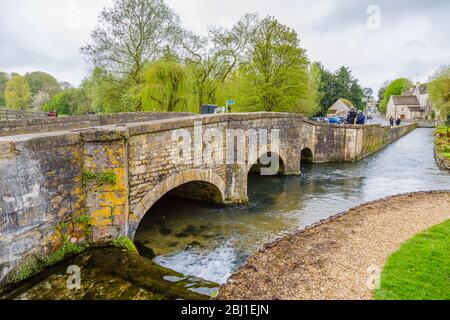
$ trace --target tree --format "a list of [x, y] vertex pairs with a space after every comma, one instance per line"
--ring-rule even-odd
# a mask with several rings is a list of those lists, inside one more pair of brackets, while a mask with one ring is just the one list
[[438, 111], [441, 119], [447, 119], [450, 114], [450, 66], [443, 66], [432, 76], [432, 80], [428, 88], [430, 95], [431, 100], [433, 104], [434, 109]]
[[34, 95], [32, 103], [33, 109], [36, 111], [41, 111], [43, 106], [51, 100], [51, 99], [50, 95], [46, 92], [45, 91], [41, 91]]
[[280, 23], [275, 19], [271, 17], [267, 17], [258, 24], [253, 42], [253, 50], [250, 57], [250, 62], [245, 68], [247, 80], [246, 95], [248, 105], [255, 111], [285, 111], [298, 112], [302, 110], [304, 106], [302, 102], [308, 95], [309, 76], [308, 71], [309, 62], [306, 56], [305, 50], [300, 47], [300, 42], [295, 31]]
[[15, 73], [8, 82], [6, 86], [5, 93], [5, 101], [7, 106], [14, 109], [20, 109], [24, 110], [28, 108], [31, 102], [32, 96], [30, 88], [25, 78]]
[[252, 44], [252, 40], [258, 24], [259, 19], [256, 14], [246, 14], [243, 18], [234, 25], [231, 29], [217, 28], [210, 29], [208, 36], [202, 37], [185, 31], [179, 36], [178, 40], [182, 48], [182, 56], [185, 63], [190, 67], [190, 71], [194, 79], [194, 88], [199, 108], [204, 104], [211, 104], [216, 103], [217, 91], [221, 86], [226, 86], [225, 82], [230, 79], [243, 63], [247, 61]]
[[394, 80], [386, 89], [385, 94], [384, 92], [384, 97], [380, 105], [380, 110], [382, 113], [386, 113], [388, 104], [391, 96], [396, 95], [400, 95], [407, 90], [412, 87], [412, 82], [409, 80], [405, 78], [401, 78]]
[[365, 106], [362, 100], [363, 96], [363, 89], [359, 84], [357, 79], [353, 77], [350, 69], [346, 67], [342, 67], [333, 73], [327, 70], [319, 63], [315, 63], [316, 68], [320, 71], [320, 83], [319, 87], [320, 99], [320, 111], [319, 115], [324, 116], [326, 115], [329, 108], [339, 99], [343, 98], [348, 100], [356, 107], [363, 110]]
[[388, 86], [392, 83], [392, 80], [386, 80], [381, 87], [378, 92], [378, 100], [381, 104], [381, 102], [384, 98], [384, 95]]
[[70, 115], [85, 114], [89, 109], [90, 102], [85, 93], [82, 89], [72, 88], [60, 93], [55, 95], [48, 103], [44, 105], [43, 110], [48, 112], [51, 111], [55, 111], [59, 113], [59, 114]]
[[7, 73], [1, 72], [0, 73], [0, 107], [4, 107], [5, 105], [5, 98], [4, 94], [5, 92], [7, 82], [9, 81], [9, 77]]
[[48, 95], [53, 96], [58, 93], [62, 91], [62, 89], [57, 80], [51, 75], [47, 73], [38, 71], [37, 72], [33, 72], [25, 74], [25, 79], [26, 79], [30, 87], [33, 97], [40, 92], [44, 92], [50, 94]]
[[178, 110], [183, 110], [187, 105], [187, 72], [182, 66], [174, 61], [163, 61], [152, 63], [147, 66], [143, 73], [144, 83], [142, 91], [143, 106], [145, 110], [155, 110], [172, 112]]
[[92, 65], [101, 69], [130, 86], [139, 83], [139, 76], [146, 62], [159, 58], [166, 46], [171, 46], [173, 35], [179, 31], [179, 19], [171, 9], [161, 0], [114, 0], [112, 8], [104, 8], [100, 15], [98, 24], [95, 30], [91, 33], [92, 43], [82, 47], [81, 51]]
[[136, 111], [136, 106], [141, 104], [141, 96], [135, 97], [129, 93], [136, 87], [134, 86], [128, 86], [119, 81], [115, 81], [114, 77], [99, 68], [95, 68], [91, 75], [84, 79], [80, 87], [85, 93], [91, 103], [91, 105], [88, 111], [105, 113], [128, 112]]

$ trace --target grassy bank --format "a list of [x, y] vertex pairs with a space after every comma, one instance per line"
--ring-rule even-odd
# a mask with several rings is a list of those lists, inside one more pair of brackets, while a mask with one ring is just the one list
[[450, 159], [450, 127], [446, 126], [440, 126], [442, 127], [438, 127], [435, 134], [436, 138], [436, 144], [438, 148], [438, 152], [445, 158]]
[[381, 288], [375, 292], [375, 298], [379, 300], [450, 300], [450, 220], [429, 230], [418, 235], [404, 244], [401, 249], [392, 255], [384, 269], [381, 280]]

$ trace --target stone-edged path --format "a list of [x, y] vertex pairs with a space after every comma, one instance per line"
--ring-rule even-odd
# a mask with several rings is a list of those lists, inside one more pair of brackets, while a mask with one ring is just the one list
[[267, 246], [249, 260], [248, 264], [239, 270], [221, 289], [219, 299], [248, 299], [252, 300], [265, 299], [299, 300], [308, 299], [342, 299], [346, 300], [373, 299], [373, 291], [367, 284], [370, 280], [372, 270], [378, 268], [382, 270], [389, 256], [400, 248], [403, 243], [420, 232], [450, 219], [450, 192], [423, 192], [392, 197], [370, 203], [356, 208], [297, 234], [287, 237]]

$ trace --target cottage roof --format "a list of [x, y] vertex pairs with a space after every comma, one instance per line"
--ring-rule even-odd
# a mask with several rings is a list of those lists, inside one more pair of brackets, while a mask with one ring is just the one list
[[348, 109], [349, 112], [351, 108], [355, 108], [353, 104], [347, 99], [343, 98], [340, 98], [330, 107], [329, 112], [334, 113], [339, 110]]
[[393, 96], [393, 101], [395, 105], [412, 106], [419, 106], [420, 108], [420, 103], [417, 97], [418, 96], [409, 95], [407, 96]]
[[413, 95], [415, 92], [417, 88], [420, 95], [429, 93], [428, 92], [428, 87], [429, 83], [424, 83], [422, 84], [417, 84], [408, 89], [404, 92], [403, 91], [403, 95]]

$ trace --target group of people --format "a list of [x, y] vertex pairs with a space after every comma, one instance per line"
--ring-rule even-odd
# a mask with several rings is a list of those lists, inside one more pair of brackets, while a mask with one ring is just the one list
[[394, 125], [399, 126], [400, 126], [402, 122], [401, 118], [394, 119], [394, 117], [391, 117], [390, 120], [390, 126], [393, 127]]
[[56, 111], [50, 111], [48, 114], [49, 117], [52, 118], [58, 118], [59, 116], [58, 112]]
[[351, 124], [364, 125], [366, 122], [366, 116], [363, 111], [359, 110], [358, 113], [355, 108], [352, 108], [348, 114], [347, 118], [346, 120], [347, 124]]

